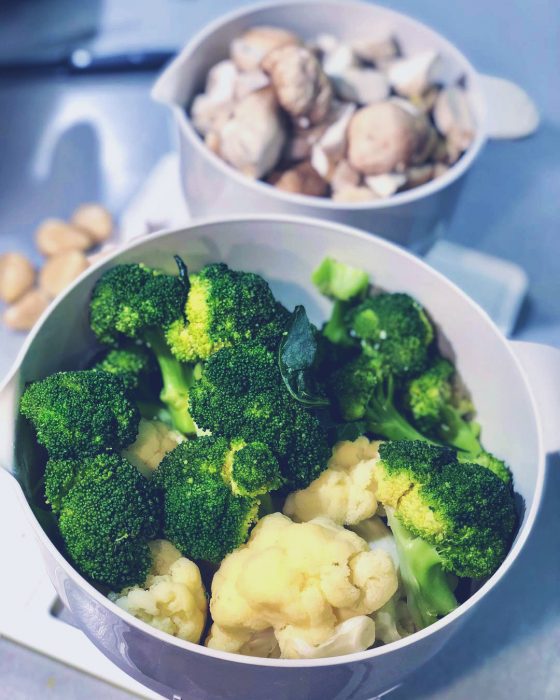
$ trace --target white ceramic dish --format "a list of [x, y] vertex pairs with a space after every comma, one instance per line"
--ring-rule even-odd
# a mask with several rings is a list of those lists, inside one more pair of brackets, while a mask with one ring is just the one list
[[[166, 697], [185, 700], [284, 700], [291, 697], [300, 700], [366, 700], [393, 686], [435, 653], [511, 567], [531, 532], [541, 499], [547, 453], [560, 450], [560, 391], [560, 350], [530, 344], [508, 343], [483, 311], [449, 281], [409, 253], [380, 239], [343, 226], [300, 218], [268, 216], [206, 222], [140, 239], [90, 269], [55, 303], [30, 334], [14, 368], [0, 392], [0, 464], [5, 467], [0, 488], [11, 487], [30, 520], [54, 586], [80, 628], [106, 656], [141, 683]], [[172, 253], [182, 254], [193, 270], [210, 261], [223, 261], [237, 268], [256, 271], [266, 276], [278, 297], [289, 306], [304, 302], [312, 319], [319, 323], [328, 311], [328, 303], [320, 297], [310, 282], [311, 271], [327, 253], [347, 263], [365, 267], [377, 284], [391, 291], [403, 290], [418, 298], [437, 322], [478, 407], [486, 445], [512, 465], [516, 488], [526, 503], [520, 528], [511, 552], [496, 574], [456, 611], [429, 628], [395, 644], [344, 657], [309, 661], [263, 660], [217, 652], [170, 637], [125, 614], [82, 578], [55, 548], [34, 514], [28, 499], [39, 461], [33, 439], [17, 416], [18, 400], [25, 383], [59, 369], [77, 367], [94, 340], [88, 326], [87, 303], [94, 283], [103, 271], [118, 262], [139, 261], [173, 270]]]
[[[242, 8], [215, 21], [195, 37], [165, 70], [153, 88], [152, 97], [170, 107], [177, 125], [183, 192], [193, 217], [224, 215], [274, 213], [313, 216], [354, 226], [376, 234], [419, 252], [425, 252], [445, 231], [454, 209], [467, 172], [479, 154], [488, 137], [525, 135], [530, 120], [519, 110], [501, 109], [499, 113], [492, 97], [495, 87], [488, 92], [485, 80], [457, 48], [435, 31], [411, 18], [381, 6], [345, 0], [278, 0]], [[229, 44], [246, 29], [258, 25], [270, 25], [288, 28], [305, 38], [311, 38], [321, 33], [329, 33], [345, 39], [367, 36], [368, 27], [388, 27], [399, 39], [405, 51], [410, 54], [426, 49], [436, 49], [444, 58], [445, 71], [444, 82], [450, 83], [463, 76], [478, 127], [475, 140], [460, 160], [444, 175], [423, 185], [385, 200], [358, 204], [337, 203], [329, 199], [285, 193], [262, 182], [251, 180], [235, 170], [208, 149], [190, 122], [186, 109], [203, 86], [207, 72], [215, 63], [227, 57]], [[516, 129], [504, 122], [504, 115], [519, 121]], [[508, 89], [500, 95], [501, 102], [508, 102]], [[533, 128], [536, 128], [535, 113], [533, 108]], [[517, 88], [516, 97], [524, 93]]]

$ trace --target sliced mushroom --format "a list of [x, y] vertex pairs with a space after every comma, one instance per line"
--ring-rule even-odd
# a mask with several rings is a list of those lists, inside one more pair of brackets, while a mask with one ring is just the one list
[[333, 200], [342, 203], [354, 203], [371, 202], [380, 198], [368, 187], [362, 186], [355, 187], [347, 187], [333, 193]]
[[231, 101], [234, 97], [236, 82], [238, 75], [238, 70], [232, 60], [223, 60], [212, 67], [209, 72], [206, 81], [205, 94], [216, 102], [221, 103], [225, 103]]
[[400, 52], [400, 48], [396, 39], [389, 31], [381, 32], [376, 36], [352, 41], [352, 47], [356, 55], [363, 61], [376, 64], [385, 62], [398, 56]]
[[365, 184], [380, 198], [388, 198], [394, 194], [406, 183], [407, 179], [405, 175], [401, 173], [389, 173], [385, 174], [365, 177]]
[[361, 181], [361, 176], [350, 164], [347, 160], [341, 160], [334, 169], [330, 181], [330, 186], [335, 193], [348, 188], [353, 188], [359, 186]]
[[310, 162], [303, 162], [294, 167], [282, 172], [276, 173], [270, 177], [269, 182], [277, 188], [286, 192], [319, 197], [325, 196], [328, 191], [328, 184], [317, 172], [312, 166]]
[[436, 82], [438, 69], [439, 55], [436, 51], [430, 50], [426, 50], [409, 57], [395, 60], [387, 66], [387, 73], [390, 84], [398, 94], [407, 97], [420, 96]]
[[270, 87], [250, 94], [236, 105], [231, 119], [226, 122], [219, 131], [220, 147], [220, 155], [235, 168], [251, 178], [260, 178], [274, 168], [280, 156], [285, 140], [285, 134], [278, 110], [277, 100]]
[[320, 123], [326, 116], [330, 108], [332, 100], [332, 87], [317, 58], [309, 49], [300, 46], [288, 45], [276, 49], [271, 52], [263, 59], [261, 67], [270, 77], [271, 83], [281, 107], [293, 117], [306, 117], [312, 125]]
[[370, 68], [354, 67], [350, 67], [333, 79], [335, 89], [337, 96], [344, 100], [362, 105], [367, 105], [384, 100], [389, 96], [390, 88], [387, 80], [384, 74], [380, 71]]
[[345, 155], [347, 147], [347, 133], [350, 122], [355, 112], [355, 105], [351, 104], [343, 104], [336, 111], [336, 116], [333, 121], [323, 134], [316, 144], [312, 147], [311, 156], [311, 161], [314, 168], [320, 173], [322, 177], [329, 181], [336, 165]]
[[343, 75], [348, 69], [359, 66], [359, 62], [351, 47], [347, 44], [340, 43], [332, 50], [324, 55], [322, 62], [323, 69], [327, 75], [332, 78]]
[[434, 177], [435, 167], [433, 164], [424, 164], [426, 165], [415, 166], [407, 170], [405, 174], [406, 176], [406, 188], [409, 189], [415, 188], [428, 182]]
[[264, 57], [274, 49], [287, 45], [297, 45], [301, 42], [296, 35], [289, 31], [275, 27], [265, 26], [258, 26], [250, 29], [232, 42], [230, 50], [231, 57], [238, 69], [242, 71], [250, 71], [258, 69]]
[[204, 135], [213, 130], [218, 130], [230, 117], [234, 108], [233, 102], [220, 103], [216, 101], [211, 97], [205, 94], [201, 94], [195, 97], [191, 107], [191, 119], [196, 129], [200, 134]]
[[433, 113], [436, 126], [440, 133], [444, 135], [458, 148], [462, 151], [466, 150], [474, 138], [475, 132], [475, 123], [466, 93], [461, 87], [450, 87], [441, 91], [436, 100]]
[[262, 71], [258, 69], [247, 72], [238, 73], [235, 83], [235, 99], [237, 100], [242, 99], [251, 93], [267, 87], [270, 82], [268, 76]]

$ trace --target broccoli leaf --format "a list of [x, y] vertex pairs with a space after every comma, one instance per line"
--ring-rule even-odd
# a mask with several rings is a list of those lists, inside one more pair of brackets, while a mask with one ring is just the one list
[[319, 393], [315, 376], [315, 369], [318, 359], [318, 346], [315, 329], [310, 322], [303, 306], [297, 306], [294, 311], [290, 327], [279, 346], [278, 364], [282, 378], [287, 389], [294, 399], [308, 406], [325, 406], [329, 404], [328, 399]]

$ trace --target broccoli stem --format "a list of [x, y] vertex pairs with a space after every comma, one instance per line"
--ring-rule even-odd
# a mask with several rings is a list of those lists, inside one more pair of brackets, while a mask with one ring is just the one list
[[393, 381], [391, 375], [386, 381], [385, 385], [380, 385], [368, 403], [364, 418], [368, 431], [382, 436], [390, 440], [418, 440], [437, 445], [414, 428], [396, 408], [393, 401]]
[[441, 564], [441, 559], [434, 547], [420, 538], [413, 535], [401, 524], [391, 508], [386, 508], [388, 524], [391, 529], [396, 542], [401, 578], [407, 594], [407, 603], [417, 628], [421, 629], [435, 622], [438, 618], [446, 615], [455, 609], [458, 604], [450, 585], [449, 579]]
[[345, 317], [348, 311], [351, 307], [351, 303], [338, 300], [335, 300], [332, 309], [331, 316], [323, 328], [322, 332], [324, 336], [334, 344], [345, 346], [351, 346], [355, 344], [349, 333]]
[[477, 437], [472, 428], [461, 416], [457, 410], [450, 406], [444, 407], [442, 418], [442, 426], [440, 429], [441, 438], [450, 445], [460, 450], [476, 455], [482, 451], [482, 447]]
[[189, 390], [194, 380], [194, 367], [185, 366], [173, 356], [165, 340], [159, 332], [152, 331], [146, 334], [146, 340], [153, 351], [160, 368], [163, 384], [163, 388], [160, 394], [160, 399], [166, 406], [171, 416], [172, 421], [176, 429], [186, 435], [192, 436], [196, 435], [196, 427], [190, 415], [188, 405]]

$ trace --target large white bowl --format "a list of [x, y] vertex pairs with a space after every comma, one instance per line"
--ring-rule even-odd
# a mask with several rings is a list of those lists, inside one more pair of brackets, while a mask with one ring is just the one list
[[[441, 35], [418, 21], [382, 6], [345, 0], [277, 0], [242, 8], [215, 21], [193, 38], [159, 78], [152, 92], [154, 98], [170, 107], [178, 128], [178, 146], [180, 154], [182, 188], [191, 213], [195, 217], [238, 214], [267, 214], [271, 213], [313, 216], [358, 227], [376, 234], [419, 252], [425, 252], [446, 229], [464, 182], [463, 177], [478, 156], [488, 137], [488, 98], [482, 78], [461, 52]], [[227, 57], [230, 43], [246, 29], [256, 25], [270, 25], [289, 28], [305, 38], [312, 38], [321, 33], [330, 33], [343, 39], [360, 38], [379, 27], [388, 27], [395, 32], [408, 55], [428, 48], [440, 52], [444, 60], [446, 84], [463, 77], [477, 124], [476, 138], [462, 158], [444, 175], [428, 183], [385, 200], [355, 204], [338, 203], [328, 199], [286, 193], [259, 181], [253, 181], [231, 167], [208, 149], [194, 128], [187, 113], [194, 96], [202, 90], [207, 72], [215, 63]]]
[[[560, 391], [560, 351], [541, 346], [508, 343], [483, 311], [455, 286], [412, 255], [387, 242], [346, 227], [301, 218], [283, 217], [247, 217], [238, 219], [198, 223], [184, 229], [166, 232], [139, 240], [88, 270], [46, 313], [30, 335], [12, 373], [0, 392], [0, 462], [8, 472], [1, 471], [0, 488], [12, 487], [36, 534], [51, 580], [75, 622], [104, 654], [137, 680], [166, 697], [193, 700], [285, 700], [292, 697], [301, 700], [366, 700], [390, 687], [428, 659], [457, 631], [465, 618], [509, 570], [527, 540], [540, 504], [547, 452], [560, 449]], [[376, 284], [389, 290], [409, 292], [424, 305], [441, 329], [441, 341], [452, 355], [473, 396], [483, 428], [485, 445], [512, 465], [516, 489], [524, 501], [520, 528], [510, 553], [498, 571], [466, 603], [434, 625], [399, 642], [346, 657], [308, 661], [264, 660], [217, 652], [168, 636], [129, 616], [103, 596], [74, 569], [52, 543], [33, 510], [31, 490], [42, 464], [29, 428], [18, 417], [18, 401], [25, 383], [58, 370], [81, 366], [94, 341], [88, 325], [88, 301], [93, 285], [103, 271], [116, 263], [136, 261], [172, 270], [174, 253], [182, 255], [193, 270], [210, 261], [223, 261], [234, 267], [264, 274], [280, 299], [290, 307], [304, 302], [313, 321], [320, 322], [328, 311], [328, 304], [310, 284], [310, 273], [326, 254], [367, 270]], [[525, 370], [515, 355], [520, 353]]]

